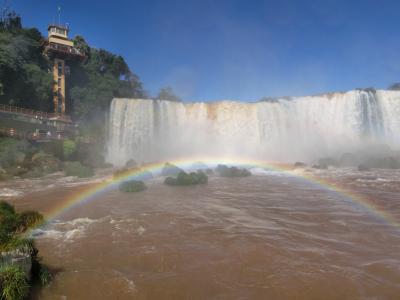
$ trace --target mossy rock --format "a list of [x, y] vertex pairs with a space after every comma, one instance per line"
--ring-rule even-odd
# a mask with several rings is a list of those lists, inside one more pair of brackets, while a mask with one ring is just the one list
[[121, 183], [119, 186], [119, 191], [127, 193], [138, 192], [146, 190], [147, 188], [144, 182], [143, 181], [135, 180], [129, 180], [131, 181], [126, 181]]

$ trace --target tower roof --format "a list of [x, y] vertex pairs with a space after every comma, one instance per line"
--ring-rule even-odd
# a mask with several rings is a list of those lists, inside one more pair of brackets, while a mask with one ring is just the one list
[[65, 30], [68, 32], [69, 32], [69, 27], [65, 25], [55, 24], [49, 24], [48, 27], [48, 31], [51, 28], [57, 28]]

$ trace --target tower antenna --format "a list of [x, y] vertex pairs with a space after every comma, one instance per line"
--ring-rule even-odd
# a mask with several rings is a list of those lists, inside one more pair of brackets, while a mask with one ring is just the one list
[[57, 24], [61, 26], [61, 6], [58, 6], [58, 23], [60, 24]]

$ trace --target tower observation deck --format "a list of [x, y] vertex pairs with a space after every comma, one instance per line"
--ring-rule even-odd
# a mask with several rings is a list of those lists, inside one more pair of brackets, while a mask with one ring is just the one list
[[69, 28], [66, 26], [58, 24], [50, 24], [48, 27], [48, 38], [45, 42], [44, 52], [49, 58], [53, 62], [52, 71], [54, 81], [53, 92], [53, 96], [54, 112], [64, 116], [66, 109], [66, 77], [69, 73], [68, 62], [74, 60], [83, 60], [86, 58], [84, 53], [74, 46], [74, 42], [68, 38]]

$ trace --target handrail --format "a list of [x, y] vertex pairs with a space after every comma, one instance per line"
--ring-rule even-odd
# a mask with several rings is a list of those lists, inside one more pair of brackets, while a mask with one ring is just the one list
[[0, 127], [0, 134], [15, 138], [31, 140], [63, 140], [64, 136], [60, 134], [54, 135], [43, 133], [37, 132], [29, 133], [21, 131], [17, 131], [15, 128]]
[[85, 55], [80, 52], [77, 48], [59, 44], [50, 42], [47, 46], [47, 48], [51, 48], [49, 49], [60, 51], [69, 54], [80, 56], [84, 57]]
[[71, 123], [72, 121], [70, 117], [69, 116], [56, 113], [48, 113], [46, 112], [23, 108], [18, 107], [4, 104], [0, 104], [0, 111], [7, 112], [22, 114], [32, 116], [36, 118], [45, 119], [53, 119], [55, 118], [59, 120]]

